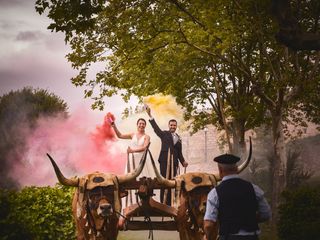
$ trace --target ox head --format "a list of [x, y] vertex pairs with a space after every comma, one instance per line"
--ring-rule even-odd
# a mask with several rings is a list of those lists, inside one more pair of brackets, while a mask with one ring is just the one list
[[206, 173], [197, 172], [187, 173], [176, 177], [178, 187], [181, 183], [181, 187], [175, 189], [178, 191], [179, 197], [178, 202], [177, 200], [179, 214], [183, 223], [190, 229], [196, 232], [202, 231], [203, 223], [204, 216], [206, 208], [207, 196], [211, 189], [217, 185], [217, 180], [214, 175]]
[[[187, 220], [186, 224], [190, 226], [190, 229], [194, 229], [195, 234], [199, 234], [201, 238], [203, 235], [203, 221], [206, 209], [207, 196], [211, 189], [217, 185], [217, 182], [221, 180], [220, 174], [212, 174], [197, 172], [193, 173], [187, 173], [176, 177], [176, 186], [181, 186], [180, 188], [176, 187], [176, 190], [180, 196], [178, 206], [185, 205], [185, 213], [179, 213], [183, 216], [184, 215]], [[250, 144], [248, 156], [246, 160], [238, 167], [238, 173], [242, 172], [248, 165], [251, 159], [252, 151], [252, 143], [250, 137]], [[183, 207], [181, 209], [183, 212]]]
[[[156, 177], [158, 182], [163, 185], [169, 188], [178, 187], [178, 188], [182, 185], [178, 183], [177, 182], [178, 178], [170, 180], [171, 179], [167, 179], [162, 176], [161, 175], [156, 167], [155, 163], [152, 157], [151, 156], [151, 161], [153, 166]], [[250, 145], [249, 149], [249, 153], [247, 158], [238, 168], [238, 173], [242, 172], [248, 165], [251, 159], [252, 151], [252, 142], [250, 137], [249, 140]], [[220, 178], [219, 174], [208, 174], [209, 177], [210, 175], [210, 179], [214, 179], [214, 182], [221, 181], [221, 176]], [[187, 189], [188, 187], [188, 183], [186, 183], [185, 185]], [[203, 181], [198, 180], [201, 182]]]
[[[203, 221], [205, 213], [206, 208], [207, 196], [211, 189], [216, 186], [218, 181], [221, 181], [221, 178], [219, 174], [213, 174], [198, 172], [188, 173], [177, 176], [176, 178], [172, 180], [166, 179], [161, 176], [154, 163], [153, 159], [151, 159], [158, 182], [163, 185], [167, 187], [171, 188], [175, 187], [177, 199], [176, 200], [176, 204], [178, 208], [178, 220], [179, 232], [183, 232], [190, 237], [185, 239], [200, 239], [203, 235]], [[238, 173], [242, 172], [248, 165], [251, 159], [252, 151], [252, 143], [250, 137], [250, 144], [249, 153], [247, 158], [238, 168]], [[185, 231], [186, 228], [191, 230]]]
[[115, 239], [118, 232], [117, 227], [119, 215], [121, 211], [121, 197], [125, 197], [126, 193], [120, 191], [119, 185], [130, 181], [136, 178], [142, 171], [146, 158], [146, 151], [140, 161], [139, 165], [133, 172], [123, 175], [118, 176], [114, 174], [95, 172], [78, 178], [66, 178], [61, 172], [58, 166], [50, 155], [47, 154], [52, 164], [59, 181], [62, 185], [76, 187], [77, 189], [74, 196], [73, 203], [73, 214], [77, 224], [78, 237], [85, 239], [95, 239], [99, 238], [106, 239]]

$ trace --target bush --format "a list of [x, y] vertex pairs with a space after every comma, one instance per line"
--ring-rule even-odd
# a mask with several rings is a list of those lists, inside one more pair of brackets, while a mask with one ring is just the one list
[[62, 116], [67, 117], [67, 105], [64, 101], [54, 94], [42, 89], [33, 89], [28, 87], [21, 90], [13, 91], [7, 94], [0, 96], [0, 163], [0, 188], [19, 189], [19, 184], [11, 174], [12, 167], [18, 164], [23, 164], [25, 160], [24, 157], [27, 151], [26, 144], [27, 137], [35, 128], [40, 117], [49, 117]]
[[1, 190], [0, 193], [0, 239], [4, 239], [9, 240], [13, 239], [18, 240], [31, 240], [32, 238], [31, 234], [27, 229], [23, 223], [16, 221], [15, 221], [9, 217], [11, 210], [14, 206], [13, 200], [15, 199], [17, 194], [13, 191], [9, 191]]
[[72, 200], [73, 189], [58, 185], [54, 188], [48, 187], [28, 187], [23, 189], [19, 192], [4, 190], [0, 190], [0, 214], [1, 218], [0, 223], [0, 239], [14, 240], [21, 239], [31, 239], [35, 240], [52, 239], [74, 239], [75, 237], [74, 224], [72, 218], [71, 202]]
[[287, 191], [283, 193], [284, 202], [279, 206], [279, 212], [280, 216], [278, 228], [278, 232], [280, 239], [285, 240], [319, 239], [320, 233], [320, 188], [303, 187], [297, 190]]

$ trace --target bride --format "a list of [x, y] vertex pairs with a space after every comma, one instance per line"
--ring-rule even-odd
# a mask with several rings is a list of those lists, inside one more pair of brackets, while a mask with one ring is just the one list
[[[146, 121], [145, 119], [141, 118], [140, 117], [137, 121], [137, 132], [133, 133], [126, 134], [122, 134], [118, 129], [114, 121], [111, 122], [111, 126], [112, 126], [118, 138], [123, 139], [131, 139], [131, 141], [130, 145], [127, 149], [128, 159], [125, 170], [125, 174], [126, 173], [133, 171], [136, 167], [138, 167], [140, 159], [142, 158], [143, 153], [149, 144], [150, 142], [150, 136], [145, 133]], [[146, 162], [142, 171], [140, 175], [142, 178], [142, 176], [151, 177], [152, 172], [151, 165], [150, 163]]]

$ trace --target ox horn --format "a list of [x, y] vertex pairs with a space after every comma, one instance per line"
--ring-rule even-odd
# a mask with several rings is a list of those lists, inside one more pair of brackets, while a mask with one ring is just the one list
[[150, 143], [149, 144], [144, 152], [142, 157], [139, 163], [139, 166], [131, 172], [125, 175], [122, 175], [118, 176], [118, 179], [119, 183], [124, 183], [132, 180], [136, 178], [142, 172], [146, 159], [148, 150]]
[[238, 168], [238, 173], [242, 172], [248, 165], [251, 159], [252, 153], [252, 144], [251, 137], [249, 137], [249, 141], [250, 145], [249, 149], [249, 153], [246, 161], [241, 164]]
[[[159, 172], [156, 166], [153, 158], [151, 153], [150, 151], [150, 156], [152, 165], [154, 169], [155, 174], [157, 179], [160, 184], [165, 186], [168, 187], [172, 188], [175, 187], [176, 183], [176, 181], [174, 180], [170, 180], [163, 177]], [[167, 163], [169, 162], [170, 150], [170, 148], [168, 154], [168, 159]]]
[[[246, 161], [241, 164], [238, 168], [238, 173], [242, 172], [248, 165], [251, 159], [252, 153], [252, 144], [251, 137], [249, 137], [249, 141], [250, 145], [249, 149], [249, 153]], [[213, 175], [216, 181], [221, 181], [222, 179], [221, 177], [217, 175]]]
[[47, 152], [47, 155], [49, 158], [52, 164], [57, 177], [59, 181], [62, 185], [69, 186], [77, 187], [79, 183], [79, 179], [78, 178], [74, 179], [68, 179], [64, 177], [60, 170], [58, 166], [50, 155]]

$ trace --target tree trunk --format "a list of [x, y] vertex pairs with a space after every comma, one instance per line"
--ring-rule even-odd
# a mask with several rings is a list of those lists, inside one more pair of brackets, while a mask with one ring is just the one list
[[[230, 132], [226, 119], [224, 111], [224, 106], [221, 93], [220, 91], [220, 87], [218, 82], [217, 79], [215, 71], [214, 70], [212, 71], [213, 75], [213, 78], [215, 86], [217, 98], [219, 109], [221, 116], [223, 124], [223, 127], [225, 131], [228, 144], [230, 154], [231, 153], [234, 151], [232, 149], [232, 145], [230, 139]], [[215, 69], [214, 67], [213, 65], [213, 70], [214, 68]]]
[[281, 111], [274, 111], [272, 114], [272, 120], [273, 140], [274, 158], [271, 165], [273, 179], [272, 180], [272, 201], [271, 205], [273, 217], [272, 218], [272, 225], [275, 226], [278, 220], [278, 206], [280, 202], [280, 197], [282, 193], [286, 186], [286, 180], [285, 176], [286, 170], [286, 159], [285, 142], [283, 130], [282, 116]]
[[233, 141], [232, 154], [239, 156], [243, 156], [246, 152], [245, 135], [245, 129], [244, 124], [242, 121], [234, 119], [232, 123], [232, 135]]

